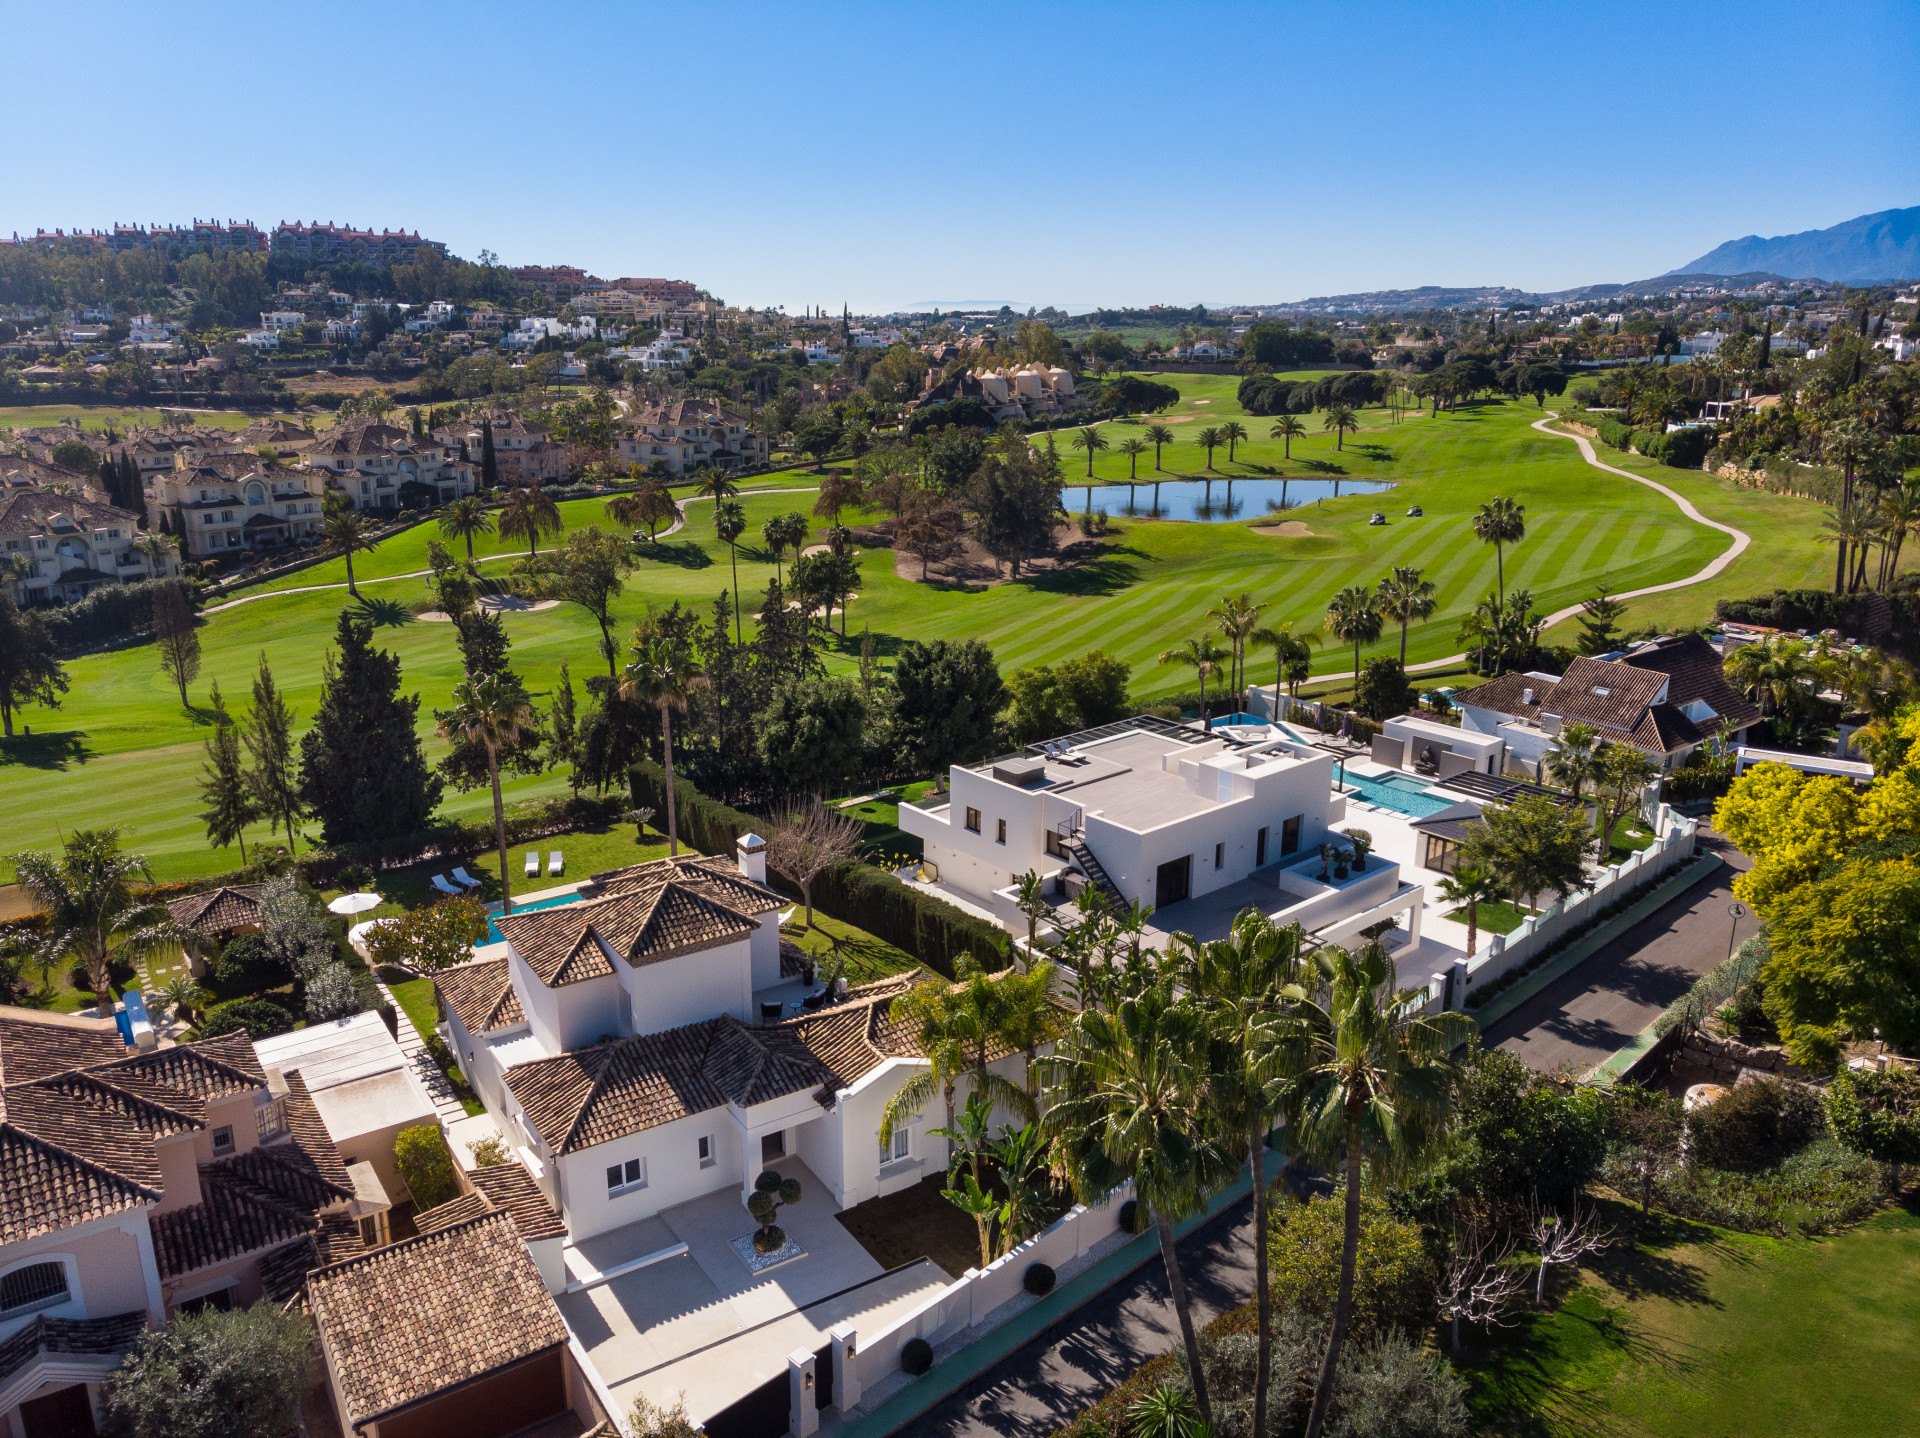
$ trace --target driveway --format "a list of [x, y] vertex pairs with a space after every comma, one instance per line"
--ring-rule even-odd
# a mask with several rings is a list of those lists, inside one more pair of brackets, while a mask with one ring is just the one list
[[[903, 1430], [918, 1438], [1046, 1438], [1153, 1356], [1177, 1348], [1180, 1336], [1158, 1256], [1154, 1260], [1020, 1349]], [[1253, 1292], [1252, 1205], [1248, 1197], [1182, 1241], [1178, 1247], [1197, 1322], [1202, 1323], [1246, 1301]]]
[[[1750, 866], [1747, 857], [1704, 825], [1700, 831], [1700, 847], [1721, 857], [1723, 864], [1630, 929], [1622, 938], [1542, 990], [1486, 1029], [1485, 1044], [1514, 1053], [1536, 1071], [1587, 1071], [1624, 1047], [1700, 977], [1727, 957], [1733, 922], [1728, 911], [1734, 899], [1730, 886], [1735, 874]], [[1750, 914], [1739, 921], [1740, 940], [1755, 933], [1758, 923]]]

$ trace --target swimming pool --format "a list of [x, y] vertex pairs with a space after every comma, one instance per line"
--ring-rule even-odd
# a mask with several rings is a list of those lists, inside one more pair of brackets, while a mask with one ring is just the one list
[[1345, 777], [1346, 788], [1365, 802], [1416, 818], [1428, 817], [1452, 805], [1457, 800], [1435, 794], [1427, 783], [1402, 775], [1372, 776], [1348, 772]]
[[[578, 902], [584, 897], [577, 891], [525, 902], [516, 902], [513, 912], [518, 913], [554, 908]], [[505, 941], [495, 922], [496, 912], [489, 911], [487, 943], [497, 943]]]
[[1249, 726], [1270, 728], [1296, 742], [1303, 743], [1310, 742], [1287, 725], [1250, 713], [1240, 712], [1234, 714], [1215, 717], [1209, 723], [1209, 728], [1220, 728], [1234, 726]]

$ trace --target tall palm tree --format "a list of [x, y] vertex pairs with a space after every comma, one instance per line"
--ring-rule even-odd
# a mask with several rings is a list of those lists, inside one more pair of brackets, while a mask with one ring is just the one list
[[1220, 433], [1229, 450], [1229, 463], [1234, 463], [1237, 443], [1249, 438], [1247, 429], [1235, 419], [1220, 425]]
[[1323, 418], [1322, 427], [1323, 431], [1336, 433], [1336, 450], [1343, 450], [1345, 433], [1358, 431], [1360, 427], [1356, 413], [1351, 406], [1344, 404], [1331, 405]]
[[460, 496], [448, 504], [438, 519], [438, 529], [446, 537], [464, 541], [469, 567], [474, 564], [474, 541], [476, 536], [493, 533], [495, 526], [494, 516], [478, 495]]
[[511, 913], [510, 873], [499, 765], [500, 753], [518, 740], [533, 721], [533, 708], [521, 681], [509, 671], [483, 671], [455, 686], [451, 708], [436, 715], [438, 733], [443, 737], [458, 737], [481, 747], [485, 755], [490, 784], [502, 896], [502, 914]]
[[1306, 1428], [1306, 1438], [1319, 1438], [1325, 1424], [1337, 1366], [1351, 1314], [1360, 1228], [1360, 1195], [1364, 1163], [1381, 1173], [1414, 1171], [1426, 1159], [1444, 1124], [1456, 1070], [1451, 1053], [1478, 1029], [1473, 1020], [1459, 1013], [1420, 1014], [1427, 999], [1426, 988], [1398, 989], [1393, 962], [1377, 943], [1357, 954], [1332, 946], [1315, 953], [1315, 1000], [1298, 1005], [1307, 1057], [1288, 1125], [1300, 1150], [1330, 1167], [1338, 1162], [1344, 1173], [1344, 1229], [1341, 1271], [1328, 1339]]
[[[1865, 421], [1856, 417], [1839, 422], [1824, 438], [1822, 446], [1826, 459], [1842, 466], [1842, 489], [1837, 509], [1843, 513], [1853, 508], [1856, 476], [1860, 467], [1870, 459], [1877, 445], [1877, 437]], [[1849, 540], [1841, 537], [1836, 560], [1834, 593], [1842, 592], [1848, 576]]]
[[1325, 622], [1329, 632], [1354, 646], [1353, 676], [1357, 682], [1360, 671], [1360, 655], [1361, 645], [1378, 641], [1385, 624], [1372, 590], [1364, 585], [1352, 585], [1336, 593], [1330, 603]]
[[1173, 429], [1165, 424], [1152, 423], [1145, 426], [1143, 432], [1144, 438], [1152, 445], [1154, 452], [1154, 467], [1157, 472], [1161, 469], [1161, 453], [1164, 446], [1173, 443], [1176, 437]]
[[1525, 535], [1525, 513], [1523, 505], [1509, 497], [1495, 497], [1479, 506], [1473, 521], [1474, 533], [1481, 542], [1493, 544], [1496, 550], [1498, 608], [1504, 612], [1505, 606], [1504, 573], [1504, 544], [1519, 542]]
[[[539, 483], [509, 488], [497, 524], [498, 533], [502, 539], [525, 539], [529, 546], [529, 557], [536, 557], [538, 544], [542, 537], [560, 532], [563, 524], [557, 505]], [[610, 516], [613, 511], [611, 501], [608, 507]]]
[[1243, 699], [1246, 683], [1244, 656], [1248, 639], [1258, 627], [1260, 617], [1267, 606], [1254, 600], [1250, 593], [1244, 591], [1239, 595], [1225, 597], [1209, 611], [1208, 617], [1213, 620], [1222, 636], [1227, 640], [1231, 650], [1230, 685], [1236, 695]]
[[348, 591], [358, 598], [354, 570], [354, 553], [367, 546], [374, 528], [373, 521], [366, 515], [354, 509], [345, 495], [337, 490], [328, 490], [323, 503], [322, 539], [327, 549], [344, 556]]
[[1867, 555], [1883, 533], [1879, 517], [1867, 503], [1857, 501], [1851, 505], [1833, 510], [1822, 522], [1823, 539], [1838, 545], [1842, 556], [1842, 571], [1836, 579], [1836, 592], [1856, 593], [1863, 582]]
[[1290, 462], [1290, 450], [1291, 440], [1296, 437], [1304, 437], [1308, 431], [1304, 423], [1296, 416], [1288, 414], [1278, 417], [1269, 428], [1270, 437], [1283, 439], [1283, 458]]
[[1586, 786], [1596, 775], [1600, 734], [1593, 726], [1576, 721], [1564, 725], [1544, 756], [1544, 768], [1554, 781], [1571, 791], [1576, 799], [1582, 798]]
[[1089, 425], [1076, 431], [1070, 442], [1071, 446], [1085, 451], [1087, 459], [1086, 475], [1091, 480], [1093, 473], [1093, 464], [1096, 454], [1109, 448], [1109, 443], [1097, 426]]
[[1193, 668], [1198, 679], [1200, 694], [1200, 715], [1203, 728], [1208, 726], [1208, 710], [1206, 696], [1207, 681], [1220, 673], [1220, 661], [1228, 657], [1228, 651], [1220, 647], [1208, 633], [1199, 637], [1187, 640], [1181, 646], [1163, 651], [1158, 655], [1158, 662], [1163, 665], [1181, 665]]
[[1208, 1051], [1205, 1021], [1196, 1006], [1179, 996], [1172, 975], [1155, 975], [1107, 1009], [1084, 1009], [1043, 1065], [1043, 1094], [1049, 1102], [1043, 1122], [1056, 1156], [1081, 1200], [1096, 1200], [1130, 1178], [1138, 1201], [1148, 1209], [1155, 1225], [1197, 1406], [1210, 1427], [1212, 1414], [1185, 1277], [1173, 1235], [1173, 1221], [1199, 1208], [1209, 1190], [1224, 1178], [1228, 1163], [1212, 1138], [1206, 1079]]
[[1206, 450], [1205, 466], [1209, 470], [1213, 469], [1213, 451], [1226, 441], [1218, 427], [1209, 426], [1201, 428], [1194, 437], [1195, 442]]
[[1741, 646], [1726, 658], [1724, 667], [1729, 680], [1755, 698], [1765, 714], [1790, 714], [1804, 707], [1820, 677], [1819, 666], [1806, 642], [1793, 634], [1772, 634], [1755, 643]]
[[1907, 480], [1881, 496], [1880, 509], [1882, 524], [1882, 562], [1878, 587], [1884, 592], [1898, 576], [1902, 550], [1907, 537], [1920, 532], [1920, 481]]
[[739, 487], [727, 472], [709, 462], [698, 467], [694, 474], [693, 496], [712, 500], [716, 503], [732, 498], [739, 493]]
[[1248, 636], [1250, 642], [1274, 649], [1276, 663], [1276, 716], [1279, 689], [1284, 683], [1290, 694], [1295, 694], [1310, 672], [1311, 649], [1320, 645], [1320, 636], [1317, 631], [1294, 632], [1291, 620], [1263, 627]]
[[1152, 447], [1147, 440], [1139, 436], [1130, 436], [1122, 441], [1116, 448], [1116, 452], [1127, 456], [1129, 460], [1129, 494], [1128, 505], [1130, 511], [1134, 501], [1134, 492], [1137, 481], [1137, 466], [1138, 458]]
[[1176, 938], [1173, 954], [1183, 988], [1201, 1005], [1205, 1016], [1209, 1113], [1220, 1129], [1223, 1149], [1242, 1148], [1252, 1178], [1257, 1346], [1252, 1434], [1266, 1432], [1272, 1321], [1267, 1267], [1271, 1196], [1265, 1175], [1268, 1139], [1282, 1114], [1290, 1085], [1300, 1070], [1300, 1027], [1286, 1015], [1291, 1003], [1301, 997], [1302, 933], [1297, 925], [1280, 928], [1268, 917], [1251, 908], [1239, 915], [1226, 939], [1203, 944]]
[[1027, 919], [1027, 945], [1023, 962], [1028, 967], [1034, 963], [1037, 953], [1037, 926], [1040, 918], [1048, 912], [1050, 906], [1047, 901], [1045, 881], [1031, 868], [1015, 881], [1015, 906]]
[[636, 630], [635, 655], [623, 671], [619, 686], [621, 697], [657, 708], [662, 722], [664, 780], [665, 779], [670, 856], [677, 856], [677, 797], [675, 791], [671, 723], [674, 712], [686, 712], [690, 691], [706, 683], [704, 673], [689, 652], [663, 635]]
[[937, 1093], [943, 1100], [947, 1131], [956, 1130], [958, 1081], [968, 1066], [969, 1051], [960, 1022], [956, 1019], [951, 999], [952, 986], [941, 980], [930, 979], [891, 1002], [889, 1022], [911, 1037], [928, 1066], [916, 1070], [890, 1097], [882, 1110], [878, 1136], [881, 1147], [889, 1146], [896, 1128], [921, 1113]]
[[741, 601], [737, 569], [738, 541], [744, 533], [747, 522], [744, 506], [735, 499], [723, 499], [715, 504], [714, 522], [717, 537], [729, 547], [733, 584], [732, 599], [736, 633], [736, 645], [742, 644], [741, 617]]
[[1400, 627], [1400, 665], [1405, 668], [1409, 626], [1412, 621], [1428, 619], [1437, 609], [1437, 590], [1418, 567], [1396, 567], [1391, 574], [1380, 581], [1377, 588], [1378, 603], [1383, 612], [1397, 619]]
[[1502, 890], [1492, 874], [1484, 868], [1470, 864], [1460, 864], [1452, 874], [1442, 879], [1439, 886], [1441, 895], [1453, 905], [1465, 905], [1467, 936], [1466, 957], [1472, 959], [1477, 950], [1479, 904], [1495, 901], [1502, 896]]
[[193, 947], [194, 936], [175, 922], [165, 903], [146, 891], [154, 879], [145, 857], [122, 851], [118, 829], [73, 831], [58, 855], [30, 851], [10, 856], [17, 880], [46, 913], [44, 928], [32, 942], [43, 970], [76, 959], [82, 965], [102, 1018], [114, 1013], [113, 970], [123, 963], [132, 964], [172, 946]]

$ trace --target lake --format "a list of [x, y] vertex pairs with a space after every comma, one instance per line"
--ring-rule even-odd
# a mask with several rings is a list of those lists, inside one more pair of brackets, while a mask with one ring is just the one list
[[[1143, 480], [1134, 491], [1130, 507], [1128, 486], [1121, 484], [1094, 485], [1091, 490], [1091, 509], [1105, 515], [1201, 522], [1255, 519], [1267, 514], [1313, 506], [1321, 499], [1389, 491], [1394, 485], [1381, 481], [1339, 478], [1235, 478], [1210, 481], [1192, 480], [1164, 481], [1156, 487]], [[1070, 515], [1084, 512], [1090, 503], [1088, 486], [1068, 484], [1062, 500]]]

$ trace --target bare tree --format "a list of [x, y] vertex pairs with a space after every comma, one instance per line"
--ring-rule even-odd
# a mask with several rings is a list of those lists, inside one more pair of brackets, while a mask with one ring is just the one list
[[812, 886], [831, 866], [853, 857], [864, 829], [861, 822], [846, 813], [829, 810], [816, 798], [805, 804], [790, 806], [772, 816], [767, 844], [768, 865], [796, 885], [801, 890], [808, 928], [813, 926]]
[[201, 644], [192, 607], [183, 584], [174, 580], [153, 591], [153, 622], [156, 645], [163, 671], [179, 692], [183, 708], [189, 706], [188, 687], [198, 675], [201, 662]]
[[1550, 1208], [1536, 1206], [1529, 1215], [1528, 1230], [1538, 1254], [1538, 1269], [1535, 1292], [1535, 1303], [1544, 1307], [1547, 1273], [1551, 1267], [1578, 1263], [1582, 1258], [1602, 1252], [1612, 1244], [1612, 1231], [1599, 1223], [1597, 1213], [1589, 1207], [1583, 1207], [1576, 1198], [1565, 1217]]
[[1461, 1323], [1502, 1326], [1515, 1298], [1525, 1290], [1524, 1270], [1511, 1264], [1517, 1245], [1511, 1237], [1499, 1240], [1476, 1224], [1454, 1234], [1449, 1260], [1440, 1273], [1435, 1292], [1438, 1315], [1449, 1324], [1451, 1349], [1457, 1355], [1461, 1349]]

